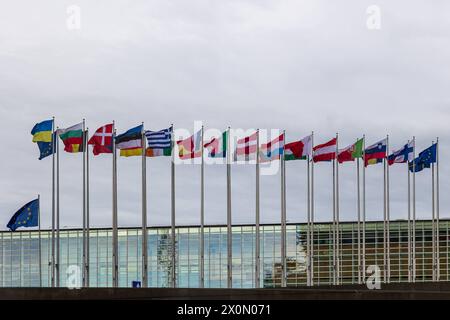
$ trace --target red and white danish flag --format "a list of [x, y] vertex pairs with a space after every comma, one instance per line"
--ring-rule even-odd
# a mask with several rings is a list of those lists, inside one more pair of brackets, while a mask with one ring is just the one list
[[89, 145], [93, 145], [93, 154], [96, 155], [103, 153], [112, 153], [112, 142], [113, 128], [113, 124], [107, 124], [97, 129], [93, 136], [92, 136], [88, 142]]

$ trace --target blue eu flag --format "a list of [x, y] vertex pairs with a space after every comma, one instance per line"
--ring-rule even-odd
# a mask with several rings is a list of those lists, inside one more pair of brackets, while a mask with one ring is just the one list
[[[417, 157], [413, 160], [414, 161], [409, 163], [409, 170], [412, 172], [419, 172], [423, 170], [425, 168], [430, 168], [430, 167], [432, 163], [436, 163], [437, 155], [437, 145], [435, 142], [432, 146], [426, 149], [419, 153], [418, 157]], [[414, 167], [413, 165], [414, 162]]]
[[54, 153], [52, 152], [57, 148], [53, 148], [52, 143], [50, 142], [37, 142], [38, 147], [40, 151], [40, 155], [39, 160], [41, 160], [46, 157]]
[[39, 199], [36, 199], [26, 204], [15, 213], [10, 220], [6, 226], [12, 231], [16, 231], [15, 230], [20, 227], [33, 227], [38, 226], [39, 214]]

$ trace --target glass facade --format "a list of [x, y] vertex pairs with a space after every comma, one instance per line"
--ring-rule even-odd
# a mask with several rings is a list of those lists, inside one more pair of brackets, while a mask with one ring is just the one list
[[[25, 230], [16, 232], [0, 231], [0, 287], [38, 287], [42, 280], [42, 286], [50, 286], [51, 231], [41, 231], [41, 241], [37, 230], [29, 231]], [[199, 248], [200, 230], [198, 226], [176, 228], [176, 279], [178, 287], [199, 287]], [[170, 285], [172, 247], [170, 227], [148, 228], [148, 278], [150, 287], [166, 287]], [[233, 275], [233, 288], [254, 288], [254, 269], [255, 227], [250, 225], [232, 227]], [[227, 230], [225, 226], [206, 226], [205, 231], [205, 287], [216, 288], [225, 288], [227, 283]], [[112, 229], [90, 229], [90, 287], [107, 287], [112, 285]], [[141, 230], [137, 228], [121, 228], [119, 232], [119, 286], [130, 287], [133, 280], [141, 280], [142, 257], [141, 246]], [[261, 287], [276, 287], [281, 285], [281, 227], [277, 225], [261, 225]], [[287, 229], [287, 285], [293, 287], [306, 285], [307, 277], [306, 252], [306, 224], [288, 224]], [[314, 227], [314, 285], [327, 285], [333, 283], [333, 256], [332, 223], [316, 223]], [[391, 221], [390, 226], [390, 254], [391, 282], [404, 282], [408, 280], [408, 225], [406, 221]], [[358, 283], [358, 235], [356, 223], [340, 223], [340, 230], [341, 277], [344, 284]], [[416, 281], [432, 281], [432, 221], [416, 221]], [[60, 272], [61, 286], [66, 286], [67, 272], [69, 266], [82, 266], [82, 230], [60, 230]], [[366, 266], [377, 265], [383, 270], [384, 259], [383, 222], [366, 222]], [[449, 221], [441, 219], [439, 235], [440, 280], [449, 281]], [[39, 265], [39, 241], [41, 245], [41, 269]]]

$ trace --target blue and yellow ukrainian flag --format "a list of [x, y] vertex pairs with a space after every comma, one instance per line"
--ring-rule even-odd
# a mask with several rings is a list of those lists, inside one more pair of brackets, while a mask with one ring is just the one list
[[33, 227], [38, 226], [39, 220], [39, 199], [36, 199], [26, 204], [15, 213], [10, 220], [6, 226], [12, 231], [16, 231], [15, 230], [20, 227]]
[[33, 142], [37, 143], [40, 151], [40, 155], [39, 160], [40, 160], [54, 153], [54, 149], [52, 144], [53, 138], [53, 120], [45, 120], [35, 125], [30, 133], [33, 135]]

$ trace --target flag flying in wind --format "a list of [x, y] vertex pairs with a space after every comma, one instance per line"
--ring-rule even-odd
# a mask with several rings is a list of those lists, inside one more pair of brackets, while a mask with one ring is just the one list
[[213, 138], [207, 143], [203, 146], [208, 149], [209, 155], [209, 157], [216, 158], [225, 158], [227, 153], [228, 131], [224, 131], [226, 132], [223, 132], [220, 138]]
[[176, 141], [179, 149], [179, 158], [183, 160], [196, 158], [201, 156], [202, 135], [202, 131], [200, 129], [198, 132], [191, 136], [183, 140]]
[[120, 156], [125, 156], [125, 157], [142, 155], [142, 151], [143, 143], [142, 138], [143, 124], [130, 129], [124, 133], [119, 135], [115, 137], [116, 148], [120, 150]]
[[418, 157], [416, 157], [413, 161], [409, 163], [409, 170], [412, 172], [419, 172], [423, 170], [425, 168], [430, 168], [430, 167], [432, 163], [436, 163], [437, 159], [437, 145], [435, 142], [433, 145], [419, 153]]
[[306, 137], [299, 141], [292, 142], [285, 145], [285, 151], [284, 159], [285, 161], [296, 160], [300, 160], [300, 159], [304, 160], [309, 156], [311, 155], [312, 145], [312, 135], [310, 135]]
[[280, 159], [280, 156], [283, 156], [284, 152], [284, 133], [283, 133], [276, 138], [269, 142], [265, 144], [262, 144], [260, 150], [260, 161], [262, 162], [266, 162], [274, 160]]
[[112, 142], [113, 128], [113, 124], [107, 124], [97, 129], [93, 136], [89, 139], [88, 143], [89, 145], [93, 145], [93, 154], [96, 155], [103, 153], [112, 153]]
[[359, 139], [357, 142], [343, 149], [339, 150], [338, 155], [338, 162], [341, 163], [348, 161], [354, 161], [354, 159], [358, 158], [362, 158], [363, 152], [363, 138]]
[[146, 156], [148, 157], [167, 156], [171, 156], [172, 152], [172, 127], [171, 127], [157, 131], [145, 131], [145, 135], [147, 139], [147, 143]]
[[19, 209], [12, 217], [6, 226], [12, 231], [16, 231], [15, 230], [20, 227], [33, 227], [38, 226], [39, 218], [39, 199], [36, 199], [29, 202]]
[[318, 145], [313, 148], [313, 162], [330, 161], [336, 158], [336, 150], [337, 140], [338, 139], [334, 138], [329, 141], [325, 143]]
[[364, 153], [365, 161], [365, 166], [381, 163], [386, 157], [387, 145], [387, 140], [386, 138], [382, 140], [381, 140], [374, 144], [366, 148]]
[[237, 140], [237, 144], [236, 149], [234, 155], [234, 160], [237, 161], [248, 161], [254, 158], [255, 153], [256, 155], [257, 147], [257, 140], [258, 132], [256, 132], [251, 135]]
[[40, 155], [39, 160], [40, 160], [52, 154], [53, 154], [54, 148], [52, 147], [53, 125], [53, 120], [45, 120], [35, 125], [30, 133], [33, 135], [33, 142], [37, 143], [38, 147], [40, 151]]
[[404, 145], [401, 149], [395, 151], [394, 150], [392, 154], [388, 156], [388, 164], [391, 165], [395, 163], [404, 163], [409, 162], [413, 160], [414, 143], [415, 142], [411, 141], [410, 142]]
[[74, 153], [83, 152], [84, 148], [84, 142], [83, 123], [79, 123], [75, 125], [65, 129], [57, 129], [57, 133], [65, 145], [64, 150], [69, 153]]

